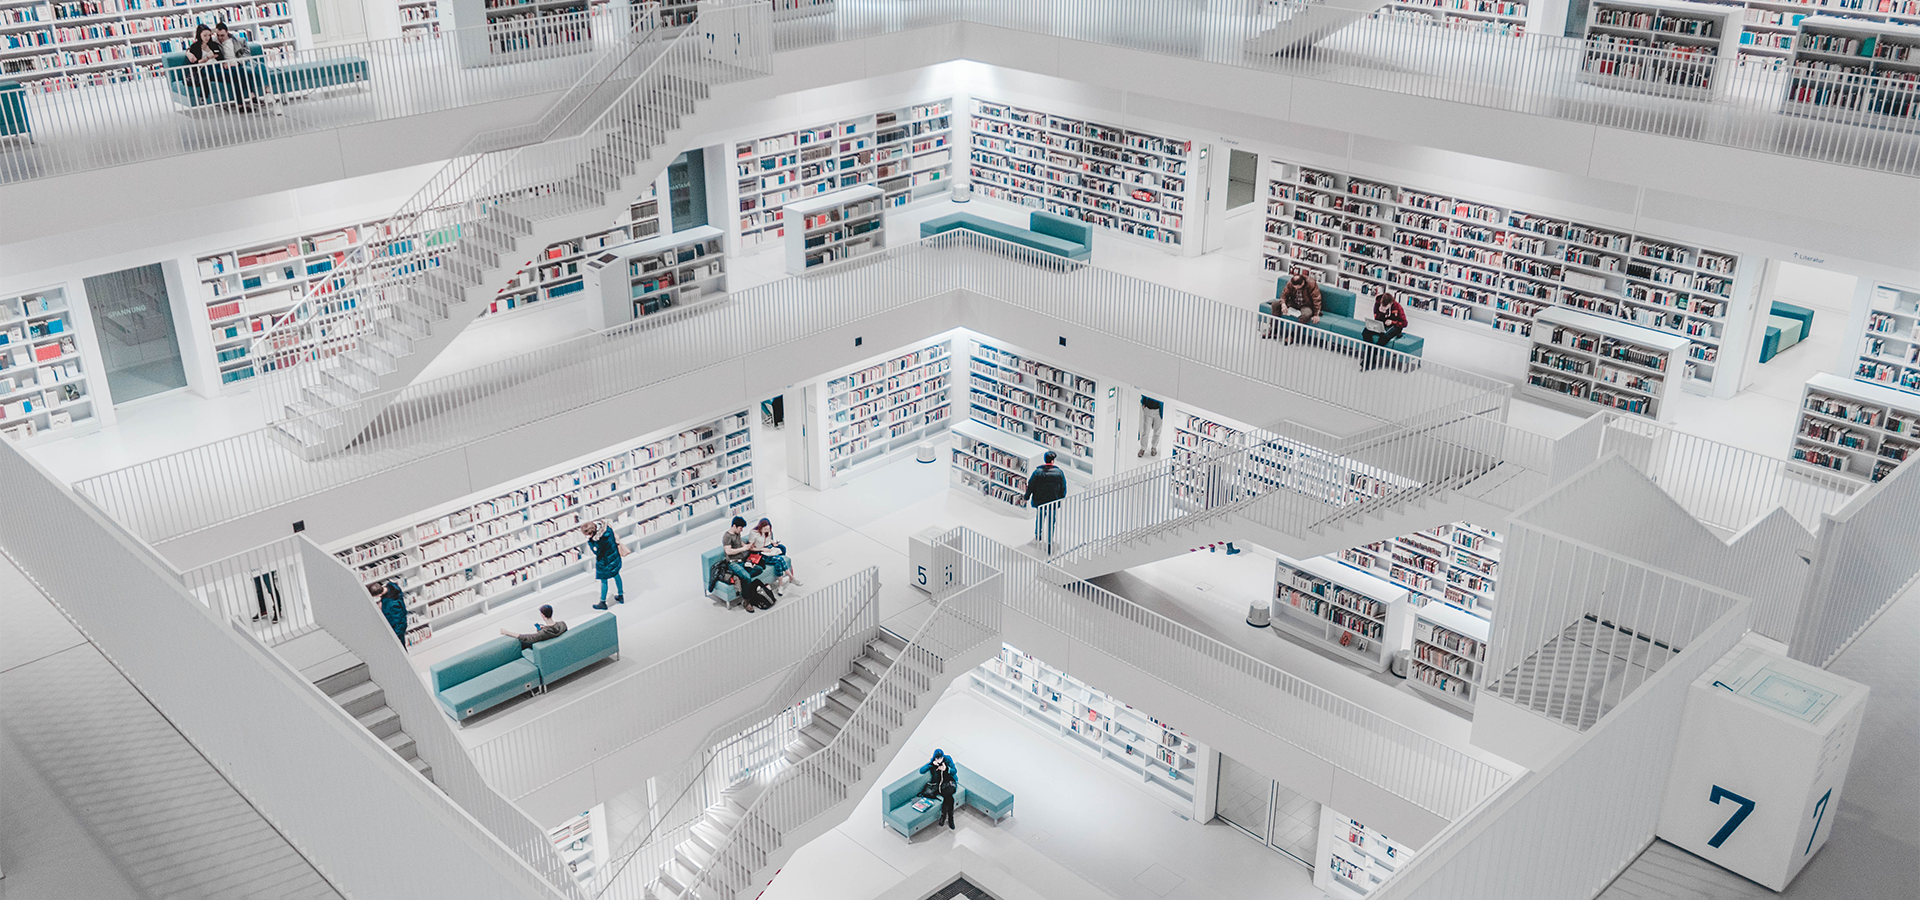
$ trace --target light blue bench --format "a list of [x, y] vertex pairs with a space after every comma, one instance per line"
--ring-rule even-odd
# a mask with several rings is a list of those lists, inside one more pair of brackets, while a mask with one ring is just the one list
[[1079, 221], [1044, 211], [1033, 211], [1029, 219], [1030, 227], [1025, 229], [964, 212], [950, 214], [923, 222], [919, 228], [922, 239], [951, 230], [967, 230], [1074, 260], [1084, 261], [1091, 257], [1091, 227]]
[[[250, 56], [236, 68], [253, 80], [255, 89], [261, 94], [283, 95], [300, 93], [370, 81], [370, 70], [367, 60], [357, 57], [339, 57], [321, 60], [276, 64], [265, 61], [261, 45], [248, 41]], [[217, 66], [191, 66], [184, 51], [163, 53], [162, 61], [172, 99], [179, 105], [194, 107], [234, 101], [232, 86], [227, 79], [215, 74]]]
[[522, 650], [516, 637], [499, 636], [430, 667], [430, 682], [436, 698], [449, 716], [459, 721], [555, 682], [600, 660], [618, 656], [617, 618], [608, 612], [583, 621], [560, 636]]
[[[732, 582], [723, 580], [715, 585], [709, 595], [725, 602], [729, 608], [740, 599], [738, 590]], [[713, 566], [724, 554], [724, 549], [716, 547], [702, 553], [700, 576], [703, 587]], [[761, 573], [754, 577], [756, 581], [767, 584], [772, 584], [776, 578], [773, 565], [763, 566]]]
[[31, 127], [25, 100], [25, 88], [16, 82], [0, 82], [0, 136], [25, 135], [31, 140]]
[[1782, 302], [1775, 301], [1771, 303], [1759, 363], [1766, 363], [1779, 353], [1809, 337], [1814, 311], [1808, 308]]
[[[1366, 330], [1364, 321], [1354, 316], [1357, 296], [1353, 291], [1321, 284], [1322, 308], [1321, 319], [1313, 327], [1356, 340], [1362, 340]], [[1416, 357], [1423, 355], [1424, 339], [1408, 332], [1388, 343], [1390, 348]], [[1283, 293], [1288, 279], [1284, 275], [1277, 282], [1275, 300], [1262, 303], [1259, 310], [1263, 315], [1274, 316], [1279, 314], [1279, 299]]]
[[[927, 782], [929, 776], [916, 770], [886, 787], [882, 796], [883, 824], [909, 839], [916, 833], [938, 820], [941, 806], [937, 798], [927, 810], [915, 810], [911, 805]], [[956, 780], [955, 807], [970, 806], [985, 815], [997, 824], [1013, 811], [1014, 794], [956, 763]]]

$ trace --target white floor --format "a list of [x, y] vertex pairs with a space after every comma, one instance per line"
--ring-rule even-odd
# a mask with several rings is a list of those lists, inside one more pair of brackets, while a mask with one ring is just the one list
[[[844, 824], [800, 849], [773, 879], [762, 900], [849, 900], [873, 896], [961, 845], [998, 864], [1048, 900], [1159, 900], [1171, 897], [1211, 900], [1258, 897], [1293, 900], [1322, 899], [1306, 868], [1222, 822], [1198, 824], [1131, 782], [1007, 715], [966, 689], [962, 680], [934, 708]], [[918, 768], [936, 747], [1015, 794], [1015, 813], [997, 826], [971, 810], [959, 813], [957, 830], [927, 829], [910, 843], [880, 823], [879, 794], [884, 786]]]

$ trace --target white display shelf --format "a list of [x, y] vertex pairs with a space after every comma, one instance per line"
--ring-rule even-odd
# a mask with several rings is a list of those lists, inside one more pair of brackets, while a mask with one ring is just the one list
[[974, 420], [959, 421], [952, 429], [955, 441], [951, 454], [951, 480], [957, 485], [991, 499], [1018, 506], [1023, 499], [1029, 475], [1042, 463], [1047, 449], [1035, 443]]
[[480, 317], [495, 316], [531, 307], [543, 302], [580, 295], [584, 291], [585, 261], [610, 248], [620, 248], [632, 242], [650, 240], [661, 234], [657, 182], [631, 204], [626, 219], [615, 228], [559, 242], [544, 248], [532, 265], [516, 273], [481, 313]]
[[549, 835], [556, 851], [580, 885], [590, 887], [596, 884], [607, 854], [606, 842], [605, 804], [599, 804], [591, 809], [550, 830]]
[[1318, 865], [1314, 869], [1314, 884], [1336, 900], [1364, 897], [1376, 890], [1417, 853], [1413, 850], [1324, 805], [1320, 816]]
[[1091, 378], [982, 342], [975, 342], [969, 362], [969, 418], [1058, 452], [1062, 468], [1091, 475], [1094, 469], [1093, 446], [1097, 383]]
[[1527, 383], [1522, 387], [1524, 393], [1586, 414], [1596, 405], [1650, 419], [1665, 420], [1670, 417], [1674, 364], [1689, 347], [1685, 338], [1578, 311], [1558, 308], [1541, 311], [1536, 320], [1529, 359]]
[[440, 32], [440, 18], [438, 0], [396, 0], [398, 19], [403, 37], [418, 37], [423, 38]]
[[1746, 0], [1742, 24], [1745, 30], [1740, 37], [1741, 58], [1777, 65], [1793, 54], [1799, 24], [1808, 17], [1817, 15], [1861, 23], [1882, 22], [1920, 24], [1920, 0], [1774, 0]]
[[1299, 560], [1278, 556], [1271, 624], [1333, 651], [1339, 657], [1381, 672], [1387, 671], [1393, 653], [1404, 641], [1407, 589], [1328, 557]]
[[1800, 20], [1791, 59], [1794, 71], [1781, 106], [1784, 113], [1811, 116], [1824, 120], [1909, 129], [1920, 123], [1920, 24], [1869, 21], [1823, 15]]
[[104, 9], [131, 5], [120, 3], [99, 4], [92, 13], [79, 3], [29, 1], [0, 4], [0, 76], [17, 81], [30, 91], [51, 92], [162, 76], [161, 55], [188, 49], [196, 25], [223, 20], [261, 46], [268, 60], [284, 56], [293, 51], [296, 33], [293, 6], [284, 0], [257, 0], [242, 5], [224, 0], [173, 0], [164, 5], [149, 3], [138, 8]]
[[798, 275], [822, 266], [838, 263], [879, 252], [885, 248], [885, 208], [882, 204], [883, 191], [874, 185], [860, 185], [790, 202], [784, 207], [787, 272]]
[[1876, 284], [1873, 289], [1855, 373], [1855, 380], [1920, 394], [1920, 289], [1898, 287], [1887, 284]]
[[[348, 225], [198, 257], [197, 270], [216, 366], [223, 386], [311, 360], [316, 355], [319, 334], [335, 341], [363, 332], [372, 324], [355, 299], [329, 304], [330, 296], [360, 286], [356, 270], [367, 262], [369, 252], [380, 254], [390, 243], [379, 239], [381, 222]], [[308, 298], [313, 301], [300, 320], [306, 327], [278, 335], [270, 353], [256, 359], [254, 341], [290, 317]]]
[[589, 20], [583, 18], [589, 9], [589, 0], [444, 0], [439, 12], [450, 28], [458, 29], [460, 60], [467, 67], [498, 65], [590, 52], [594, 47]]
[[724, 256], [724, 232], [709, 225], [618, 246], [596, 255], [589, 254], [584, 264], [590, 292], [596, 287], [604, 318], [601, 328], [671, 309], [682, 308], [718, 297], [727, 291], [727, 274]]
[[1275, 489], [1305, 494], [1338, 506], [1380, 496], [1389, 488], [1413, 487], [1414, 483], [1374, 467], [1331, 454], [1302, 442], [1283, 438], [1237, 423], [1225, 424], [1217, 414], [1182, 407], [1168, 410], [1168, 418], [1174, 422], [1171, 461], [1189, 467], [1200, 465], [1205, 457], [1256, 445], [1260, 445], [1220, 471], [1228, 477], [1212, 484], [1202, 483], [1199, 469], [1178, 469], [1174, 489], [1182, 503], [1206, 504], [1206, 491], [1229, 492], [1213, 501]]
[[30, 444], [59, 435], [71, 435], [74, 428], [89, 429], [99, 426], [92, 390], [82, 362], [78, 331], [63, 288], [52, 288], [0, 299], [0, 435], [18, 444]]
[[592, 462], [547, 471], [520, 485], [452, 503], [408, 525], [348, 539], [334, 554], [367, 584], [395, 580], [408, 592], [408, 645], [431, 638], [433, 626], [462, 619], [592, 569], [593, 561], [577, 528], [591, 520], [607, 519], [626, 546], [646, 546], [752, 509], [754, 502], [749, 412], [741, 411], [670, 432], [660, 433]]
[[971, 671], [969, 679], [974, 689], [1021, 721], [1134, 783], [1185, 816], [1193, 816], [1202, 784], [1212, 777], [1212, 752], [1176, 728], [1130, 706], [1004, 643], [1001, 654]]
[[1444, 603], [1426, 602], [1414, 610], [1411, 655], [1407, 677], [1412, 687], [1463, 709], [1471, 710], [1481, 681], [1490, 623], [1486, 620]]
[[1501, 0], [1394, 0], [1375, 15], [1381, 17], [1428, 19], [1450, 28], [1516, 37], [1525, 34], [1529, 3]]
[[783, 132], [734, 144], [741, 249], [749, 250], [780, 241], [785, 235], [785, 207], [790, 202], [856, 185], [872, 185], [882, 190], [881, 205], [890, 210], [935, 196], [951, 186], [952, 102], [950, 98]]
[[847, 476], [948, 427], [952, 420], [951, 385], [952, 342], [943, 340], [830, 379], [825, 384], [826, 407], [825, 444], [829, 478]]
[[1497, 605], [1498, 571], [1505, 543], [1498, 532], [1464, 522], [1458, 522], [1342, 551], [1339, 559], [1411, 590], [1422, 605], [1432, 602], [1454, 606], [1486, 619]]
[[1182, 245], [1192, 143], [992, 101], [976, 100], [971, 120], [970, 177], [975, 194], [1021, 206], [1041, 209], [1143, 239], [1174, 246]]
[[1820, 474], [1836, 473], [1863, 483], [1878, 482], [1900, 464], [1920, 454], [1920, 396], [1884, 386], [1841, 378], [1822, 372], [1809, 379], [1804, 387], [1800, 418], [1789, 452], [1789, 466]]
[[1578, 78], [1587, 83], [1639, 93], [1707, 101], [1724, 93], [1732, 71], [1740, 30], [1741, 11], [1733, 6], [1665, 0], [1638, 3], [1631, 0], [1596, 0], [1588, 10], [1584, 55]]
[[1384, 289], [1395, 293], [1414, 315], [1528, 338], [1538, 313], [1555, 305], [1584, 310], [1685, 337], [1690, 343], [1682, 383], [1705, 391], [1715, 382], [1719, 350], [1731, 338], [1725, 331], [1739, 258], [1732, 254], [1388, 183], [1348, 176], [1272, 159], [1269, 164], [1281, 174], [1269, 181], [1260, 270], [1277, 276], [1296, 264], [1313, 271], [1319, 281], [1357, 292], [1363, 300]]

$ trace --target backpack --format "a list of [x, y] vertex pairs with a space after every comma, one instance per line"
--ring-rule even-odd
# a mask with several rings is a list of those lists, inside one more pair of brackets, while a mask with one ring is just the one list
[[749, 581], [744, 588], [744, 603], [753, 608], [765, 610], [773, 607], [777, 599], [771, 587], [755, 579]]

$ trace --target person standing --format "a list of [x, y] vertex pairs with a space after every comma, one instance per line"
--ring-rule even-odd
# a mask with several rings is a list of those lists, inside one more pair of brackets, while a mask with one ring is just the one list
[[1137, 456], [1143, 458], [1150, 455], [1157, 456], [1164, 416], [1164, 403], [1156, 399], [1141, 394], [1141, 420], [1139, 432], [1140, 440], [1140, 448]]
[[396, 582], [389, 582], [370, 584], [368, 588], [371, 595], [379, 601], [381, 612], [404, 647], [406, 643], [405, 633], [407, 629], [408, 617], [404, 592]]
[[1052, 549], [1057, 508], [1053, 504], [1067, 494], [1067, 484], [1064, 472], [1055, 462], [1058, 453], [1050, 450], [1045, 452], [1042, 464], [1030, 474], [1021, 502], [1036, 509], [1034, 543], [1043, 543], [1050, 554]]
[[[1295, 266], [1280, 299], [1280, 315], [1297, 321], [1303, 326], [1312, 326], [1321, 320], [1323, 312], [1323, 299], [1318, 284], [1304, 268]], [[1290, 333], [1285, 336], [1285, 343], [1292, 343], [1297, 339]]]
[[918, 771], [923, 774], [927, 774], [930, 778], [920, 794], [929, 798], [939, 797], [941, 804], [941, 817], [936, 822], [936, 827], [944, 823], [951, 831], [954, 827], [954, 802], [957, 790], [957, 765], [941, 749], [935, 749], [931, 760]]
[[1404, 334], [1407, 324], [1407, 317], [1404, 307], [1390, 292], [1383, 291], [1374, 295], [1373, 318], [1362, 337], [1368, 344], [1377, 344], [1379, 348], [1366, 347], [1360, 367], [1364, 371], [1378, 367], [1388, 355], [1386, 351], [1394, 340]]
[[595, 558], [595, 575], [600, 584], [600, 601], [592, 605], [594, 609], [604, 610], [609, 609], [607, 599], [609, 580], [614, 584], [614, 604], [624, 603], [624, 584], [621, 577], [622, 557], [631, 552], [620, 545], [612, 529], [603, 521], [596, 520], [581, 526], [581, 532], [588, 538], [588, 546]]

